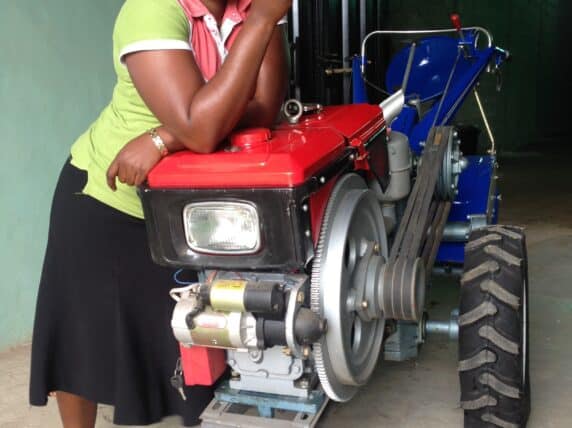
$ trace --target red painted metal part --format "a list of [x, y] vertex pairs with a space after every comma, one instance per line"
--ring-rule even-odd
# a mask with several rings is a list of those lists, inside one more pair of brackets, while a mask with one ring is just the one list
[[339, 176], [337, 176], [330, 180], [321, 188], [310, 197], [310, 208], [311, 226], [312, 238], [314, 247], [317, 247], [321, 229], [322, 222], [330, 195]]
[[192, 386], [196, 385], [211, 386], [220, 378], [226, 369], [226, 352], [220, 349], [200, 347], [199, 346], [187, 347], [180, 345], [181, 361], [185, 385]]
[[326, 107], [321, 113], [305, 117], [296, 125], [282, 124], [271, 132], [265, 129], [246, 130], [231, 137], [230, 144], [224, 149], [212, 154], [202, 155], [186, 151], [171, 155], [162, 160], [148, 175], [149, 188], [267, 188], [284, 187], [291, 188], [301, 185], [324, 168], [330, 165], [344, 154], [351, 141], [366, 141], [382, 129], [385, 125], [381, 109], [376, 105], [360, 104], [331, 107]]

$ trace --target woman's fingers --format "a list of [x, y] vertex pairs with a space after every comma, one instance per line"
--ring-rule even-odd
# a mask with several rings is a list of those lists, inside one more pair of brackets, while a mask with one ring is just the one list
[[150, 170], [158, 163], [161, 158], [161, 154], [149, 140], [145, 133], [143, 138], [139, 137], [133, 140], [124, 147], [113, 161], [107, 171], [107, 183], [112, 190], [116, 191], [116, 180], [126, 185], [133, 186], [139, 186], [145, 181]]
[[110, 188], [114, 191], [116, 191], [116, 178], [118, 174], [119, 168], [119, 163], [117, 157], [111, 164], [107, 172], [107, 183]]

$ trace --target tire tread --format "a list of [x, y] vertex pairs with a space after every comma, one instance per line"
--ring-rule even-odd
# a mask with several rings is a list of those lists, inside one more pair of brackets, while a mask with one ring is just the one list
[[459, 322], [459, 375], [461, 383], [461, 405], [465, 413], [465, 427], [489, 427], [514, 428], [525, 427], [530, 409], [530, 391], [527, 362], [525, 375], [523, 372], [523, 343], [529, 340], [523, 336], [522, 323], [526, 315], [522, 304], [528, 283], [526, 245], [523, 229], [519, 227], [494, 225], [473, 231], [465, 248], [465, 272], [461, 279], [461, 298]]

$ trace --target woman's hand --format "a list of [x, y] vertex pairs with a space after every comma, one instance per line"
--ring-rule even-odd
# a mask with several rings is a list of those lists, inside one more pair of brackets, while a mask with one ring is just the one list
[[118, 154], [111, 164], [107, 172], [107, 182], [109, 187], [114, 191], [116, 190], [116, 177], [122, 183], [133, 186], [139, 186], [144, 182], [150, 170], [161, 160], [162, 156], [149, 135], [146, 133], [129, 142]]
[[270, 20], [274, 23], [278, 22], [281, 19], [287, 14], [292, 4], [292, 0], [253, 0], [251, 6], [250, 14], [259, 17], [263, 17], [266, 19]]

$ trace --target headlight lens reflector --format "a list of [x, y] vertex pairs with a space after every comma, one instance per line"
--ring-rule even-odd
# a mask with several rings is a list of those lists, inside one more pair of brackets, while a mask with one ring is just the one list
[[206, 202], [190, 204], [185, 207], [183, 213], [184, 225], [187, 243], [192, 250], [196, 252], [212, 254], [250, 254], [258, 251], [261, 244], [258, 213], [255, 207], [247, 203], [229, 202]]

